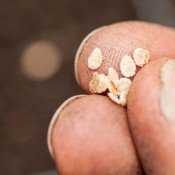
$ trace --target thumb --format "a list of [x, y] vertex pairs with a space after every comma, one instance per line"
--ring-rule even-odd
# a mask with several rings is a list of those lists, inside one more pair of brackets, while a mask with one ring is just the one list
[[127, 109], [129, 122], [131, 130], [139, 156], [143, 165], [146, 174], [162, 175], [166, 175], [175, 174], [175, 168], [174, 164], [175, 160], [175, 100], [175, 59], [172, 59], [165, 57], [157, 59], [151, 61], [144, 67], [140, 70], [134, 79], [131, 86], [128, 98], [128, 104]]

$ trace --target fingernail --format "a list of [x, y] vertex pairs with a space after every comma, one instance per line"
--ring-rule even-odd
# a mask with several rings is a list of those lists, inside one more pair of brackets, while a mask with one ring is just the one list
[[57, 121], [57, 118], [58, 120], [60, 114], [64, 108], [77, 99], [82, 97], [87, 95], [77, 95], [75, 96], [74, 96], [68, 99], [57, 109], [52, 118], [49, 125], [48, 130], [47, 139], [48, 149], [50, 153], [50, 154], [54, 160], [54, 156], [52, 146], [52, 140], [51, 142], [52, 133], [54, 126]]
[[168, 59], [163, 65], [161, 71], [161, 76], [162, 86], [160, 98], [160, 106], [162, 111], [164, 115], [170, 122], [174, 122], [174, 101], [175, 97], [174, 88], [173, 88], [175, 84], [174, 82], [175, 78], [174, 79], [175, 71], [175, 60], [173, 59]]
[[81, 43], [77, 51], [75, 58], [74, 66], [75, 76], [77, 82], [79, 85], [79, 82], [77, 72], [77, 68], [78, 60], [82, 51], [83, 48], [86, 43], [90, 38], [93, 34], [97, 32], [103, 28], [107, 27], [105, 26], [98, 28], [94, 30], [85, 37]]

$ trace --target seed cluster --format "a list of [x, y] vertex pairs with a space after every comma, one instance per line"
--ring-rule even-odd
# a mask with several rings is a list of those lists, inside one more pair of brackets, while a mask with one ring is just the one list
[[105, 92], [107, 89], [108, 80], [107, 76], [103, 74], [99, 74], [96, 72], [94, 72], [93, 75], [92, 79], [89, 84], [89, 89], [91, 93], [97, 93], [99, 94]]
[[109, 98], [118, 104], [123, 105], [121, 106], [126, 106], [126, 101], [129, 88], [131, 84], [131, 80], [127, 78], [119, 78], [117, 71], [113, 68], [112, 67], [108, 68], [108, 75], [102, 74], [100, 74], [96, 72], [93, 73], [93, 75], [92, 79], [89, 84], [89, 89], [91, 93], [95, 93], [99, 94], [103, 93], [107, 91], [107, 94]]
[[[131, 83], [131, 79], [130, 81], [129, 77], [133, 77], [136, 73], [136, 66], [138, 66], [142, 67], [149, 62], [150, 56], [149, 51], [146, 50], [141, 48], [136, 48], [138, 49], [135, 49], [133, 54], [133, 58], [127, 55], [124, 56], [121, 60], [120, 65], [120, 69], [121, 73], [124, 77], [123, 78], [119, 78], [118, 72], [112, 67], [108, 67], [108, 73], [107, 75], [98, 73], [99, 72], [94, 72], [93, 75], [92, 79], [89, 83], [89, 91], [92, 93], [101, 94], [105, 92], [107, 92], [107, 96], [113, 101], [118, 104], [122, 106], [126, 106], [127, 104], [127, 98], [129, 90]], [[96, 47], [89, 57], [88, 62], [88, 67], [93, 70], [101, 66], [102, 60], [102, 56], [101, 51], [98, 47], [97, 49]]]

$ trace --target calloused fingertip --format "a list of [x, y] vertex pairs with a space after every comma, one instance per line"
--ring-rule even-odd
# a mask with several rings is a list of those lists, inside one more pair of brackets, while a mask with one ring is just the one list
[[49, 125], [48, 130], [47, 137], [47, 141], [48, 149], [52, 158], [54, 159], [54, 155], [53, 152], [51, 139], [52, 135], [52, 132], [55, 124], [62, 110], [72, 102], [79, 98], [84, 97], [82, 96], [87, 96], [85, 95], [77, 95], [75, 96], [74, 96], [68, 99], [57, 109], [52, 118]]
[[76, 53], [74, 64], [74, 68], [75, 76], [77, 83], [80, 84], [79, 81], [77, 73], [77, 68], [78, 60], [82, 51], [83, 48], [85, 44], [90, 38], [93, 34], [106, 27], [108, 26], [103, 26], [101, 27], [96, 29], [91, 32], [84, 38], [79, 47]]

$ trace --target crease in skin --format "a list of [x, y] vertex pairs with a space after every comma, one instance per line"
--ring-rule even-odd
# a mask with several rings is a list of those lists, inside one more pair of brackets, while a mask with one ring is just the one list
[[174, 113], [173, 104], [170, 98], [171, 94], [170, 89], [171, 91], [170, 85], [171, 87], [171, 77], [173, 77], [175, 72], [175, 60], [173, 59], [168, 59], [164, 64], [161, 70], [161, 78], [162, 86], [160, 98], [160, 106], [161, 110], [166, 118], [168, 118], [169, 121], [172, 122]]
[[64, 109], [66, 107], [71, 103], [79, 98], [84, 97], [82, 96], [87, 96], [85, 95], [77, 95], [75, 96], [74, 96], [68, 99], [57, 109], [52, 118], [48, 128], [47, 141], [48, 149], [52, 158], [54, 159], [54, 156], [52, 146], [51, 138], [53, 129], [56, 122], [59, 117], [60, 114]]

